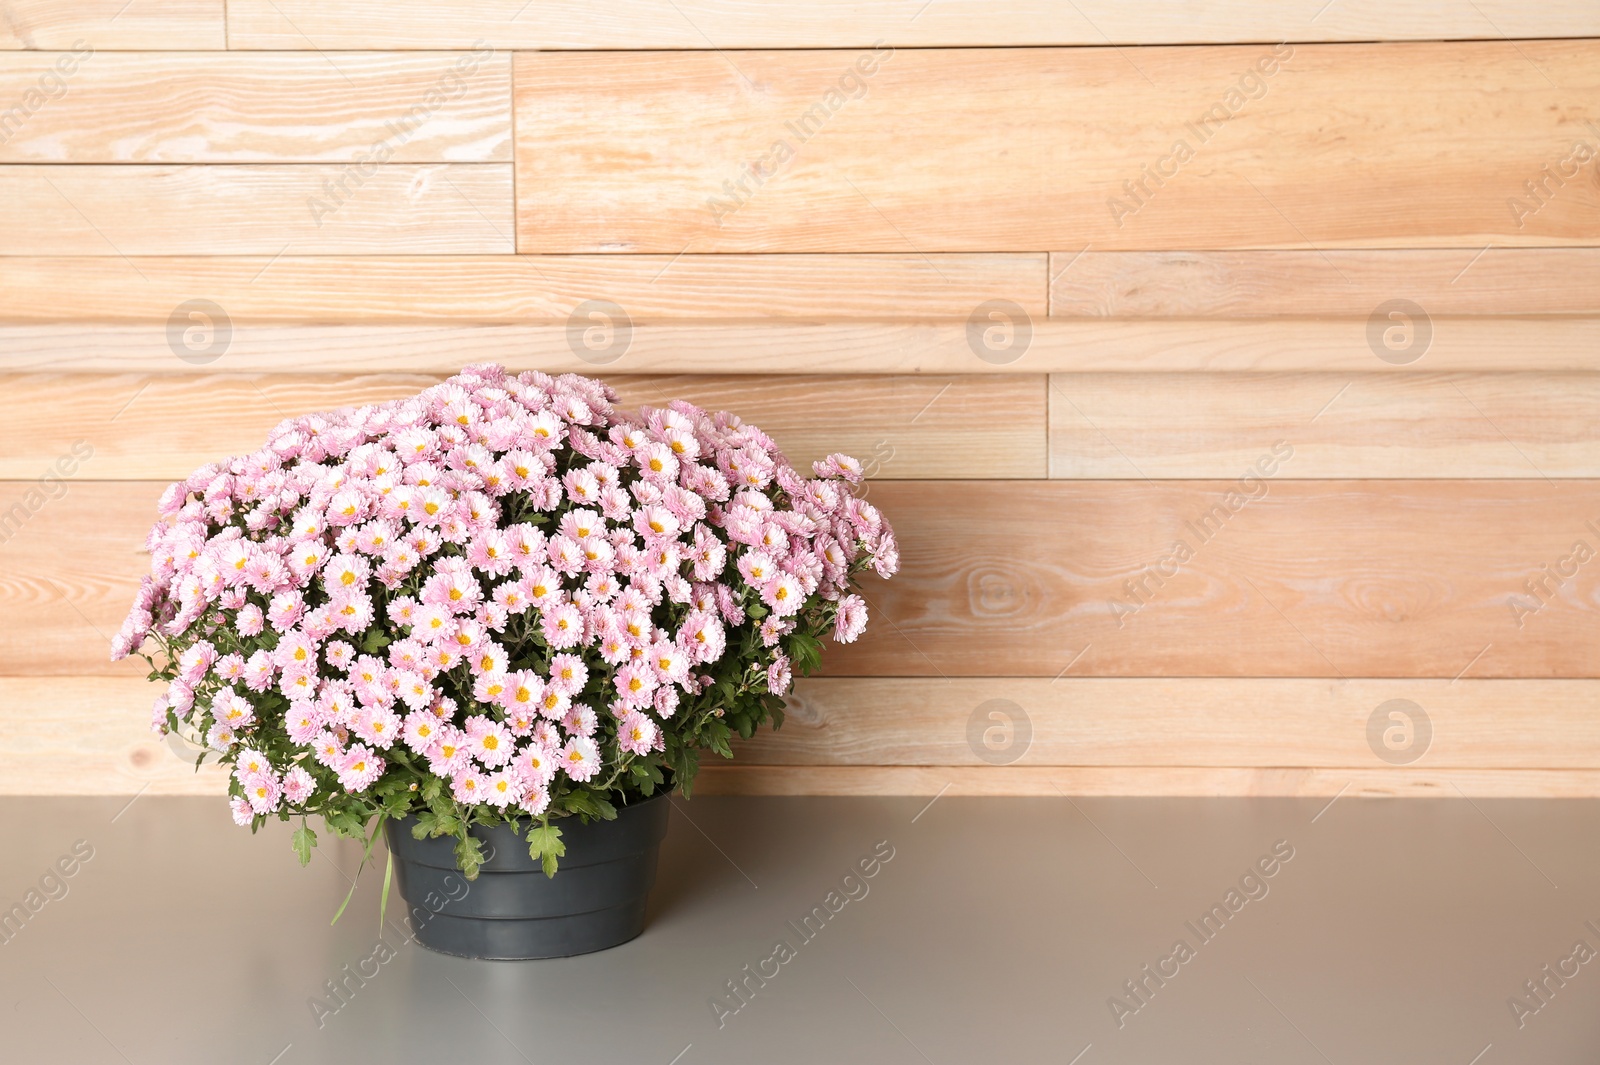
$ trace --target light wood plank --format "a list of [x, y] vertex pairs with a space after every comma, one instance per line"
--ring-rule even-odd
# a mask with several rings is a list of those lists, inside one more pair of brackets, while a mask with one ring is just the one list
[[[818, 678], [803, 680], [789, 701], [784, 725], [736, 745], [736, 758], [745, 765], [979, 767], [996, 758], [1014, 766], [1351, 767], [1388, 768], [1368, 744], [1369, 719], [1391, 700], [1406, 700], [1421, 708], [1411, 715], [1410, 749], [1398, 752], [1418, 769], [1600, 769], [1600, 719], [1594, 712], [1600, 685], [1589, 680], [1411, 680], [1047, 678]], [[1382, 712], [1382, 730], [1397, 724]]]
[[225, 48], [225, 0], [3, 0], [0, 4], [0, 50], [68, 50], [83, 40], [98, 51], [123, 50], [208, 50]]
[[[1571, 563], [1575, 543], [1600, 544], [1600, 507], [1591, 481], [1292, 481], [1292, 460], [1267, 482], [1268, 492], [1223, 522], [1210, 508], [1226, 505], [1233, 482], [876, 481], [868, 493], [898, 530], [903, 570], [893, 581], [865, 586], [877, 622], [859, 644], [828, 649], [827, 670], [832, 676], [1169, 676], [1577, 678], [1600, 677], [1600, 567]], [[162, 482], [98, 483], [92, 457], [69, 480], [60, 498], [42, 500], [1, 545], [7, 565], [0, 575], [0, 675], [118, 674], [103, 658], [146, 566], [141, 547]], [[1158, 587], [1150, 575], [1182, 537], [1194, 556]], [[28, 498], [29, 485], [12, 481], [0, 499], [0, 516]], [[1191, 526], [1209, 514], [1214, 534], [1204, 543]], [[1546, 577], [1545, 567], [1577, 569], [1566, 581]], [[1547, 580], [1538, 599], [1527, 588], [1534, 579]]]
[[585, 300], [610, 300], [638, 323], [683, 317], [711, 320], [800, 317], [829, 319], [965, 318], [987, 300], [1010, 300], [1035, 320], [1045, 316], [1045, 255], [921, 255], [539, 256], [301, 256], [290, 253], [278, 256], [148, 258], [134, 270], [121, 258], [0, 257], [0, 291], [12, 296], [0, 310], [7, 321], [165, 321], [175, 305], [200, 293], [224, 307], [237, 322], [502, 322], [566, 320]]
[[1094, 0], [1063, 4], [1049, 0], [938, 0], [822, 0], [746, 3], [735, 0], [625, 0], [608, 4], [603, 17], [581, 0], [545, 0], [528, 8], [516, 0], [232, 0], [229, 33], [234, 48], [304, 48], [307, 35], [327, 48], [413, 48], [466, 47], [481, 37], [501, 47], [532, 49], [650, 49], [866, 47], [881, 39], [899, 47], [995, 45], [1077, 45], [1369, 40], [1600, 35], [1600, 20], [1592, 6], [1574, 0], [1534, 5], [1498, 0], [1477, 3], [1361, 0], [1292, 0], [1266, 5], [1237, 0], [1201, 5], [1169, 0], [1133, 4]]
[[[1352, 374], [1524, 370], [1562, 373], [1600, 371], [1600, 318], [1435, 318], [1425, 357], [1401, 367], [1379, 359], [1369, 344], [1365, 321], [1283, 320], [1035, 320], [1020, 357], [1009, 363], [980, 359], [966, 322], [663, 322], [632, 325], [629, 344], [616, 361], [600, 366], [579, 356], [565, 324], [469, 326], [457, 323], [329, 325], [234, 324], [230, 344], [209, 369], [232, 372], [453, 372], [466, 362], [493, 361], [518, 369], [589, 373], [809, 373], [820, 374], [1326, 371]], [[171, 372], [191, 369], [177, 362], [163, 323], [118, 325], [56, 323], [0, 325], [0, 371]], [[58, 317], [47, 305], [37, 317]]]
[[[733, 764], [712, 759], [696, 786], [696, 794], [975, 794], [1108, 795], [1435, 796], [1560, 796], [1600, 796], [1589, 682], [1470, 681], [1424, 685], [1402, 681], [1063, 681], [932, 681], [807, 681], [783, 729], [738, 746]], [[222, 794], [226, 779], [210, 767], [198, 774], [147, 729], [150, 702], [158, 688], [137, 677], [0, 677], [0, 794]], [[964, 743], [965, 720], [972, 707], [997, 696], [1028, 701], [1034, 741], [1025, 756], [1008, 766], [977, 765]], [[1364, 748], [1365, 717], [1384, 700], [1411, 695], [1426, 703], [1434, 730], [1429, 752], [1409, 766], [1386, 766]], [[1208, 764], [1203, 760], [1232, 753], [1259, 760], [1277, 754], [1315, 756], [1310, 766]], [[851, 757], [908, 755], [954, 759], [954, 764], [849, 764]], [[1563, 723], [1579, 736], [1588, 761], [1564, 751]], [[770, 764], [803, 749], [820, 754], [815, 764]], [[912, 726], [936, 731], [919, 745], [905, 742]], [[1138, 764], [1119, 740], [1153, 756], [1151, 764]], [[1348, 756], [1348, 765], [1329, 758], [1325, 743]], [[1503, 760], [1492, 757], [1500, 741], [1507, 744]], [[1200, 757], [1182, 761], [1190, 748]]]
[[139, 678], [85, 677], [64, 678], [0, 677], [0, 795], [99, 795], [136, 794], [167, 795], [226, 794], [227, 775], [212, 764], [197, 773], [192, 761], [186, 762], [158, 736], [149, 731], [150, 706], [159, 688]]
[[[1600, 770], [1436, 770], [1382, 767], [1313, 768], [1029, 767], [770, 767], [733, 765], [708, 765], [696, 780], [694, 795], [841, 795], [972, 796], [1029, 795], [1036, 796], [1271, 797], [1316, 799], [1307, 806], [1307, 815], [1316, 815], [1335, 796], [1351, 802], [1366, 798], [1600, 798]], [[908, 806], [908, 815], [916, 815], [922, 801]]]
[[[864, 589], [880, 620], [858, 644], [829, 650], [831, 675], [1228, 676], [1514, 677], [1600, 677], [1600, 566], [1574, 561], [1576, 543], [1600, 553], [1600, 506], [1594, 481], [1297, 481], [1292, 458], [1251, 481], [1069, 481], [1008, 483], [878, 483], [870, 495], [899, 533], [903, 566], [894, 580]], [[1546, 566], [1568, 571], [1567, 580], [1546, 576]], [[1548, 581], [1536, 598], [1527, 582]]]
[[1279, 439], [1291, 443], [1296, 478], [1539, 477], [1600, 477], [1600, 374], [1521, 373], [1372, 375], [1338, 374], [1083, 374], [1053, 375], [1050, 393], [1051, 476], [1061, 478], [1211, 478], [1236, 476]]
[[1292, 316], [1367, 317], [1382, 304], [1400, 297], [1412, 301], [1430, 315], [1600, 314], [1600, 248], [1481, 248], [1473, 249], [1095, 252], [1051, 253], [1051, 314], [1069, 317], [1154, 318], [1247, 318]]
[[[871, 476], [901, 479], [954, 478], [1038, 478], [1045, 469], [1045, 382], [1041, 376], [857, 377], [843, 380], [811, 377], [608, 376], [627, 407], [686, 399], [710, 410], [730, 410], [769, 432], [793, 462], [804, 465], [838, 450], [859, 456]], [[179, 479], [203, 464], [259, 448], [269, 430], [285, 417], [335, 407], [378, 402], [412, 395], [442, 379], [439, 375], [127, 375], [96, 377], [49, 375], [0, 376], [0, 391], [12, 416], [0, 423], [0, 478], [29, 480], [82, 440], [93, 442], [92, 475], [98, 479]]]
[[[107, 255], [238, 254], [269, 256], [291, 251], [301, 254], [407, 254], [506, 253], [514, 250], [511, 222], [511, 166], [500, 164], [393, 164], [376, 168], [358, 184], [348, 168], [329, 165], [169, 166], [0, 166], [0, 255]], [[137, 264], [123, 263], [137, 277]]]
[[[526, 53], [516, 56], [518, 221], [523, 251], [828, 251], [1239, 248], [1592, 245], [1600, 241], [1600, 191], [1573, 145], [1599, 150], [1600, 40], [1140, 49], [1001, 49], [744, 52], [607, 53]], [[1545, 165], [1569, 170], [1563, 185], [1519, 215], [1508, 204]], [[1158, 188], [1143, 176], [1148, 165], [1170, 174]]]
[[387, 162], [509, 162], [511, 157], [510, 57], [490, 50], [401, 55], [368, 53], [192, 54], [157, 52], [92, 54], [87, 47], [64, 62], [54, 54], [18, 53], [0, 56], [0, 163], [333, 163], [365, 169]]
[[869, 478], [898, 480], [1038, 478], [1045, 467], [1045, 379], [1032, 376], [856, 376], [840, 379], [794, 376], [713, 378], [691, 375], [656, 376], [613, 379], [625, 402], [661, 405], [681, 396], [707, 409], [730, 409], [768, 432], [803, 470], [814, 460], [839, 451], [859, 457]]

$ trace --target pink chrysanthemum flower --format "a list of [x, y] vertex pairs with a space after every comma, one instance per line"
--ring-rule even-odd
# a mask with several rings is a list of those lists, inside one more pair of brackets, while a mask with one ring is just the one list
[[235, 773], [241, 777], [257, 775], [272, 772], [272, 766], [266, 756], [257, 750], [246, 748], [238, 753], [235, 764]]
[[351, 731], [360, 739], [378, 749], [387, 749], [400, 739], [402, 727], [400, 718], [389, 709], [362, 707], [355, 712], [351, 724]]
[[241, 781], [246, 798], [255, 814], [269, 814], [277, 808], [283, 790], [276, 777], [270, 773], [253, 774]]
[[337, 769], [340, 784], [349, 792], [360, 792], [372, 785], [384, 772], [386, 762], [363, 744], [353, 744], [345, 754]]
[[551, 686], [547, 685], [539, 699], [537, 709], [541, 717], [549, 721], [559, 720], [571, 705], [571, 697]]
[[789, 659], [785, 654], [779, 653], [768, 667], [766, 674], [766, 680], [768, 691], [775, 695], [783, 695], [788, 692], [791, 682], [791, 667]]
[[515, 752], [515, 741], [509, 730], [502, 724], [485, 717], [475, 717], [468, 720], [468, 748], [480, 764], [491, 769], [498, 768], [511, 760]]
[[834, 637], [837, 642], [844, 644], [854, 642], [865, 629], [867, 622], [867, 606], [860, 596], [852, 594], [840, 598], [834, 626]]
[[302, 700], [292, 705], [285, 722], [286, 731], [292, 742], [302, 746], [311, 745], [326, 723], [322, 714], [316, 703]]
[[237, 740], [235, 730], [229, 726], [221, 723], [215, 723], [206, 735], [206, 743], [213, 751], [226, 752]]
[[583, 736], [571, 737], [557, 754], [556, 761], [564, 773], [574, 781], [582, 783], [590, 780], [599, 769], [599, 750], [592, 740]]
[[548, 810], [551, 799], [548, 789], [543, 784], [535, 784], [529, 786], [519, 805], [523, 812], [534, 817], [540, 817]]
[[266, 625], [263, 612], [258, 605], [247, 603], [238, 613], [235, 624], [240, 635], [248, 638], [260, 635]]
[[315, 780], [304, 768], [297, 766], [285, 773], [283, 784], [283, 796], [287, 802], [297, 805], [303, 804], [315, 790]]
[[577, 607], [571, 604], [560, 604], [543, 615], [542, 624], [543, 635], [553, 648], [564, 650], [577, 646], [583, 637], [584, 631], [583, 618]]
[[597, 728], [597, 717], [593, 709], [583, 704], [576, 704], [569, 708], [561, 720], [562, 728], [569, 734], [588, 736], [592, 736]]
[[619, 669], [616, 673], [614, 681], [615, 688], [620, 698], [628, 705], [641, 705], [648, 701], [657, 686], [656, 674], [648, 664], [631, 662]]
[[805, 594], [798, 581], [792, 574], [780, 573], [777, 577], [764, 585], [761, 590], [762, 599], [776, 616], [787, 617], [794, 615], [804, 606]]
[[486, 775], [483, 785], [484, 796], [482, 800], [498, 809], [502, 809], [520, 801], [525, 791], [525, 785], [519, 776], [508, 770], [503, 770]]
[[583, 688], [589, 679], [589, 671], [580, 656], [568, 653], [553, 655], [550, 666], [550, 685], [568, 696], [576, 696]]
[[507, 810], [564, 817], [579, 800], [549, 791], [556, 768], [579, 790], [606, 787], [634, 799], [632, 763], [660, 768], [670, 740], [694, 743], [694, 727], [728, 710], [766, 714], [761, 699], [792, 684], [791, 634], [854, 641], [866, 624], [866, 604], [852, 589], [868, 568], [886, 577], [899, 566], [898, 542], [876, 506], [854, 495], [860, 464], [833, 454], [802, 476], [768, 436], [734, 416], [679, 403], [627, 414], [599, 381], [476, 365], [414, 397], [287, 420], [256, 453], [203, 467], [162, 494], [147, 545], [151, 567], [111, 647], [114, 659], [158, 642], [167, 689], [151, 710], [152, 728], [200, 734], [257, 794], [232, 805], [244, 824], [305, 805], [337, 775], [338, 787], [317, 802], [327, 812], [367, 814], [388, 774], [427, 772], [488, 822]]
[[478, 770], [469, 768], [458, 772], [452, 780], [452, 794], [456, 801], [470, 806], [488, 801], [485, 792], [487, 775]]
[[647, 755], [653, 749], [659, 730], [653, 721], [645, 715], [636, 711], [630, 711], [622, 718], [618, 731], [618, 746], [625, 752], [640, 756]]
[[403, 722], [402, 737], [406, 745], [415, 753], [423, 755], [433, 748], [438, 739], [440, 728], [439, 720], [428, 710], [417, 710], [407, 715]]

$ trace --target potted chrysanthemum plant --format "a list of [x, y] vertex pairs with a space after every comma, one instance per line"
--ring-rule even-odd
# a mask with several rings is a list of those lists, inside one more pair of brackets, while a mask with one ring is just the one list
[[291, 841], [303, 865], [317, 843], [313, 814], [335, 835], [360, 840], [369, 859], [380, 830], [389, 844], [383, 896], [394, 876], [423, 945], [475, 957], [551, 957], [597, 950], [639, 935], [671, 791], [689, 794], [703, 750], [731, 758], [730, 739], [780, 721], [791, 678], [818, 666], [824, 637], [850, 643], [866, 626], [866, 603], [851, 589], [867, 568], [887, 578], [898, 566], [895, 538], [877, 510], [856, 494], [860, 465], [841, 454], [814, 463], [811, 478], [796, 472], [767, 435], [727, 413], [709, 414], [685, 402], [625, 413], [609, 386], [592, 379], [474, 366], [412, 398], [286, 420], [257, 452], [204, 467], [163, 493], [147, 544], [152, 565], [112, 651], [114, 659], [138, 652], [166, 687], [155, 703], [151, 726], [228, 767], [233, 820], [257, 830], [270, 818], [296, 822]]

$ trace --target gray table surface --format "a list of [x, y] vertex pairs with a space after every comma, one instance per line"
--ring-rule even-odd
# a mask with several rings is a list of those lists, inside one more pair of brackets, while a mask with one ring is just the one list
[[[344, 918], [328, 926], [360, 854], [326, 843], [308, 870], [297, 867], [283, 825], [252, 835], [233, 826], [218, 799], [10, 799], [0, 802], [0, 906], [44, 900], [25, 926], [0, 946], [0, 1059], [7, 1063], [280, 1063], [346, 1062], [908, 1063], [1313, 1063], [1317, 1065], [1583, 1063], [1600, 1061], [1600, 964], [1572, 961], [1578, 940], [1600, 951], [1600, 802], [1373, 799], [1335, 801], [1011, 798], [701, 798], [675, 807], [645, 935], [611, 951], [554, 962], [477, 962], [429, 953], [408, 940], [397, 903], [380, 931], [377, 876], [368, 869]], [[783, 939], [793, 955], [739, 1004], [727, 987], [772, 954]], [[837, 893], [838, 911], [809, 942], [790, 925]], [[1244, 874], [1275, 848], [1294, 856], [1229, 900]], [[39, 882], [75, 845], [94, 854], [61, 882]], [[338, 1003], [325, 988], [364, 960], [369, 977]], [[1237, 907], [1209, 942], [1192, 928], [1212, 906]], [[874, 848], [894, 853], [869, 881], [843, 880]], [[1544, 998], [1533, 998], [1524, 982], [1543, 979]], [[1171, 960], [1178, 939], [1189, 944], [1188, 960]]]

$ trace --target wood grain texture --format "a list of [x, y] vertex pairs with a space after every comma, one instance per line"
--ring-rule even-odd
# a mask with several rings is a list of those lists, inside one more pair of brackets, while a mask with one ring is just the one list
[[581, 0], [545, 0], [528, 8], [516, 0], [233, 0], [229, 6], [230, 37], [233, 48], [305, 48], [308, 37], [324, 48], [417, 48], [466, 47], [481, 37], [498, 46], [528, 49], [653, 49], [866, 47], [881, 39], [899, 47], [995, 45], [1077, 45], [1429, 39], [1446, 38], [1600, 36], [1600, 20], [1592, 6], [1575, 0], [1531, 6], [1504, 0], [1441, 3], [1344, 0], [1328, 7], [1323, 0], [1295, 0], [1265, 5], [1236, 0], [1199, 6], [1174, 0], [1133, 4], [1094, 0], [1065, 4], [1045, 0], [999, 3], [978, 0], [825, 0], [742, 3], [737, 0], [627, 0], [608, 4], [603, 15]]
[[0, 50], [66, 50], [82, 39], [98, 50], [219, 50], [225, 48], [225, 0], [111, 0], [0, 0]]
[[[1600, 497], [1590, 481], [1291, 481], [1292, 459], [1266, 482], [1267, 493], [1223, 519], [1233, 482], [876, 481], [868, 494], [896, 527], [902, 546], [902, 571], [893, 581], [864, 587], [876, 621], [856, 645], [829, 649], [827, 670], [831, 676], [1111, 676], [1579, 678], [1600, 677], [1600, 568], [1574, 561], [1574, 544], [1600, 545]], [[0, 510], [11, 521], [0, 543], [0, 675], [120, 674], [103, 656], [147, 565], [141, 547], [163, 482], [100, 482], [91, 457], [61, 486], [7, 483]], [[1175, 569], [1168, 558], [1181, 537], [1193, 556]], [[1204, 542], [1193, 528], [1204, 521], [1215, 531]]]
[[44, 84], [46, 99], [13, 112], [0, 105], [0, 163], [360, 163], [364, 167], [389, 162], [509, 162], [511, 157], [510, 57], [490, 51], [399, 55], [313, 52], [273, 54], [90, 53], [87, 48], [63, 62], [55, 53], [0, 55], [0, 102], [19, 101]]
[[[1600, 144], [1600, 98], [1600, 40], [1140, 49], [1002, 49], [744, 52], [735, 61], [718, 52], [528, 53], [516, 56], [518, 225], [524, 252], [905, 251], [1212, 248], [1574, 246], [1600, 242], [1600, 193], [1592, 159]], [[1523, 183], [1545, 180], [1546, 165], [1567, 171], [1536, 200]]]
[[[1366, 321], [1278, 320], [1236, 321], [1200, 320], [1131, 321], [1037, 320], [997, 357], [1022, 352], [1012, 363], [979, 358], [985, 345], [963, 321], [893, 322], [669, 322], [635, 324], [623, 354], [604, 366], [582, 357], [564, 322], [543, 325], [383, 324], [323, 325], [235, 324], [228, 347], [209, 367], [228, 372], [454, 372], [468, 362], [495, 361], [512, 368], [581, 373], [709, 373], [911, 374], [1250, 371], [1325, 371], [1357, 374], [1462, 371], [1600, 371], [1600, 318], [1435, 318], [1426, 352], [1415, 362], [1397, 366], [1380, 359], [1369, 343]], [[169, 372], [191, 368], [176, 361], [163, 321], [121, 325], [71, 323], [53, 309], [74, 299], [66, 290], [42, 289], [40, 301], [5, 308], [33, 322], [0, 326], [0, 372]], [[188, 297], [206, 298], [208, 289], [198, 286]]]
[[923, 797], [907, 807], [907, 816], [916, 816], [929, 797], [977, 795], [1199, 797], [1307, 797], [1307, 816], [1315, 816], [1333, 800], [1356, 801], [1365, 798], [1600, 798], [1600, 770], [1437, 770], [1391, 767], [1296, 768], [1050, 767], [776, 767], [772, 766], [708, 765], [697, 779], [694, 795], [902, 795]]
[[[1095, 794], [1359, 795], [1427, 794], [1600, 795], [1600, 728], [1593, 720], [1592, 681], [1467, 681], [1457, 682], [1265, 680], [962, 680], [811, 680], [802, 685], [783, 728], [737, 746], [735, 763], [710, 762], [696, 793], [935, 794], [949, 784], [949, 794]], [[0, 794], [119, 794], [146, 788], [153, 794], [221, 794], [226, 780], [212, 768], [198, 774], [148, 731], [149, 704], [158, 688], [138, 677], [4, 678], [0, 687]], [[1390, 698], [1410, 698], [1426, 709], [1434, 733], [1425, 754], [1406, 767], [1383, 764], [1366, 745], [1367, 717]], [[1031, 742], [1023, 756], [1005, 766], [982, 765], [966, 740], [968, 717], [991, 699], [1010, 699], [1030, 717]]]
[[[941, 378], [929, 375], [840, 379], [793, 376], [607, 376], [627, 407], [686, 399], [710, 410], [730, 410], [769, 432], [792, 461], [803, 466], [837, 450], [859, 456], [872, 476], [902, 479], [953, 478], [1038, 478], [1045, 470], [1045, 383], [1043, 377], [1004, 376]], [[202, 464], [256, 449], [282, 418], [330, 408], [376, 402], [412, 395], [442, 379], [439, 375], [129, 375], [80, 377], [53, 375], [0, 376], [0, 395], [5, 395], [13, 416], [0, 423], [0, 479], [33, 479], [81, 439], [96, 449], [88, 468], [98, 480], [183, 478]]]
[[162, 739], [149, 731], [150, 705], [159, 688], [138, 677], [76, 677], [72, 678], [0, 677], [0, 795], [226, 794], [227, 774], [210, 765], [197, 774], [192, 760], [185, 763]]
[[[326, 165], [159, 166], [145, 165], [0, 166], [0, 255], [115, 255], [232, 254], [270, 256], [292, 251], [301, 254], [444, 254], [507, 253], [514, 250], [511, 222], [512, 167], [501, 164], [390, 164], [362, 176], [349, 167]], [[140, 268], [124, 259], [122, 264], [137, 278]]]
[[224, 307], [237, 322], [499, 322], [564, 321], [586, 300], [608, 300], [638, 322], [682, 318], [710, 320], [783, 318], [842, 319], [966, 318], [984, 301], [1008, 299], [1034, 319], [1045, 316], [1045, 255], [938, 255], [520, 256], [302, 256], [289, 253], [278, 256], [148, 258], [134, 272], [122, 258], [0, 257], [0, 290], [14, 297], [0, 311], [9, 320], [164, 322], [176, 304], [201, 293]]
[[1489, 374], [1054, 374], [1050, 391], [1051, 476], [1059, 478], [1214, 478], [1236, 476], [1277, 440], [1288, 441], [1294, 449], [1293, 468], [1295, 478], [1459, 478], [1600, 477], [1600, 374], [1521, 373]]
[[[1368, 721], [1390, 699], [1416, 703], [1410, 736], [1395, 731], [1393, 738], [1418, 769], [1497, 768], [1600, 769], [1600, 721], [1593, 712], [1599, 686], [1588, 680], [1446, 680], [1039, 678], [818, 678], [802, 681], [789, 699], [784, 726], [736, 745], [736, 759], [747, 765], [982, 767], [992, 758], [1013, 766], [1240, 767], [1389, 767], [1369, 746]], [[1380, 732], [1397, 724], [1382, 712]]]
[[1472, 249], [1095, 252], [1051, 253], [1051, 313], [1058, 316], [1104, 318], [1244, 318], [1310, 316], [1365, 317], [1382, 304], [1398, 298], [1411, 300], [1430, 315], [1600, 314], [1600, 248], [1482, 248]]
[[1591, 559], [1600, 547], [1600, 497], [1593, 481], [1296, 481], [1292, 457], [1250, 480], [875, 484], [870, 495], [899, 533], [903, 566], [893, 581], [864, 588], [878, 621], [860, 643], [830, 651], [827, 670], [837, 676], [1164, 676], [1593, 677], [1600, 673], [1600, 567], [1581, 562], [1580, 540]]

